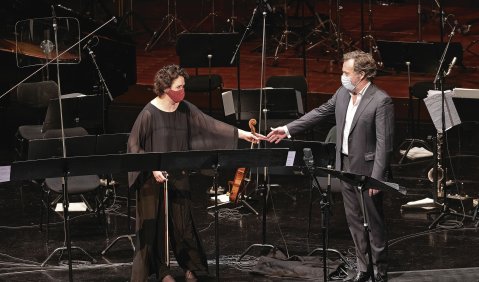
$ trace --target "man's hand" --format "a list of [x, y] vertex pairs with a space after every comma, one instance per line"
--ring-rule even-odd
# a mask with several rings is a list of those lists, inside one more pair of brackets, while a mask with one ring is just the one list
[[166, 176], [165, 178], [164, 172], [160, 171], [153, 171], [153, 175], [155, 179], [158, 183], [162, 183], [166, 181]]
[[369, 188], [369, 196], [371, 197], [378, 194], [380, 191], [381, 190], [377, 189]]
[[273, 143], [273, 142], [277, 144], [278, 143], [287, 136], [285, 131], [283, 127], [279, 127], [275, 128], [272, 128], [272, 130], [266, 137], [269, 142]]

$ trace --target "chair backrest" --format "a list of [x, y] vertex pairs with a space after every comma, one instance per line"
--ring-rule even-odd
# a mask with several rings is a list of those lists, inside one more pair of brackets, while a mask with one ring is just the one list
[[21, 83], [17, 88], [17, 101], [21, 104], [34, 108], [45, 108], [48, 106], [50, 99], [58, 97], [58, 84], [54, 81], [40, 81], [42, 82]]
[[336, 125], [332, 127], [331, 127], [325, 139], [325, 142], [328, 143], [336, 143], [337, 135], [336, 129]]
[[[95, 154], [96, 135], [88, 135], [87, 131], [84, 128], [79, 127], [75, 128], [68, 128], [64, 130], [65, 136], [65, 141], [67, 156], [86, 156]], [[44, 137], [45, 139], [32, 140], [29, 144], [29, 159], [38, 159], [56, 157], [61, 157], [63, 154], [63, 148], [61, 138], [61, 130], [50, 130], [45, 133]]]
[[279, 88], [292, 88], [301, 92], [302, 97], [306, 97], [308, 89], [307, 83], [305, 78], [303, 77], [305, 76], [271, 76], [271, 77], [267, 79], [266, 84], [267, 87]]
[[[79, 93], [71, 93], [63, 95], [61, 100], [62, 106], [62, 115], [64, 128], [84, 127], [88, 130], [93, 131], [101, 128], [102, 112], [102, 108], [98, 105], [101, 105], [101, 95], [86, 95]], [[60, 114], [59, 99], [56, 97], [50, 100], [43, 123], [42, 132], [45, 132], [52, 129], [57, 129], [61, 128]]]
[[97, 139], [95, 153], [97, 155], [118, 154], [127, 152], [127, 144], [129, 136], [129, 133], [116, 133], [114, 134], [107, 134], [97, 135]]
[[[196, 68], [209, 66], [208, 54], [212, 54], [211, 63], [211, 67], [238, 67], [237, 63], [230, 64], [231, 57], [235, 50], [239, 37], [238, 33], [183, 33], [178, 36], [176, 44], [176, 52], [179, 57], [181, 67], [191, 67]], [[238, 57], [236, 56], [236, 62]]]

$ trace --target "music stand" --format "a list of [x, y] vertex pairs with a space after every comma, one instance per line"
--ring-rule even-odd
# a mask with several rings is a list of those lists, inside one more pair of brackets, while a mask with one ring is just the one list
[[[211, 67], [237, 67], [237, 86], [240, 90], [240, 66], [239, 55], [234, 62], [230, 62], [231, 55], [234, 53], [239, 36], [239, 33], [183, 33], [178, 36], [176, 48], [176, 52], [179, 57], [181, 67], [202, 68], [208, 67], [209, 71], [208, 80], [208, 100], [209, 110], [211, 114], [212, 103], [211, 82]], [[211, 57], [209, 60], [209, 54]]]
[[[222, 150], [155, 153], [112, 155], [99, 155], [83, 157], [68, 157], [62, 158], [44, 159], [33, 161], [22, 161], [12, 163], [10, 174], [10, 180], [20, 180], [33, 179], [62, 176], [66, 174], [73, 176], [78, 175], [86, 175], [96, 173], [109, 173], [131, 171], [144, 171], [212, 168], [214, 168], [216, 176], [218, 168], [254, 167], [275, 166], [282, 166], [286, 163], [287, 155], [287, 149], [246, 149], [244, 150]], [[216, 264], [216, 278], [219, 282], [219, 255], [218, 210], [216, 205], [215, 212], [215, 242]], [[215, 186], [215, 202], [217, 206], [217, 186]], [[262, 246], [271, 246], [265, 244], [264, 240]], [[265, 232], [262, 237], [265, 238]]]
[[[216, 171], [218, 167], [227, 168], [248, 167], [253, 168], [275, 166], [283, 166], [286, 164], [287, 156], [287, 149], [247, 149], [245, 150], [229, 150], [219, 151], [218, 158], [218, 162], [215, 171]], [[214, 182], [215, 188], [215, 222], [216, 266], [216, 278], [219, 282], [219, 238], [218, 217], [217, 185]], [[262, 224], [263, 244], [254, 244], [251, 246], [272, 247], [274, 246], [266, 244], [266, 203], [264, 203], [263, 210], [263, 220]]]
[[[101, 102], [102, 97], [99, 95], [87, 95], [76, 93], [62, 95], [61, 102], [62, 100], [62, 106], [63, 124], [64, 128], [70, 128], [80, 126], [86, 129], [96, 129], [100, 127], [102, 116], [102, 111], [97, 107]], [[59, 105], [58, 98], [50, 99], [42, 129], [42, 132], [52, 129], [61, 129], [60, 109]]]
[[360, 194], [360, 199], [361, 211], [363, 215], [363, 222], [365, 237], [367, 244], [367, 253], [369, 260], [368, 271], [371, 275], [372, 282], [375, 282], [375, 278], [373, 266], [372, 252], [370, 243], [369, 234], [368, 216], [367, 211], [365, 207], [364, 195], [364, 191], [367, 191], [370, 187], [384, 191], [396, 191], [406, 196], [406, 189], [398, 184], [378, 180], [372, 177], [368, 176], [351, 173], [347, 172], [339, 171], [327, 168], [317, 167], [311, 170], [314, 174], [325, 175], [330, 175], [339, 179], [357, 188]]
[[[310, 179], [310, 195], [307, 237], [309, 241], [310, 236], [312, 213], [312, 204], [313, 182], [314, 180], [319, 190], [320, 196], [322, 231], [323, 249], [318, 248], [309, 253], [311, 255], [317, 251], [322, 250], [323, 252], [323, 265], [325, 281], [327, 281], [328, 274], [327, 261], [327, 250], [338, 254], [342, 257], [342, 255], [338, 250], [328, 248], [328, 241], [329, 225], [331, 201], [330, 202], [331, 182], [328, 174], [328, 184], [325, 191], [321, 189], [321, 187], [317, 179], [314, 175], [311, 170], [313, 167], [305, 162], [304, 149], [309, 148], [311, 151], [315, 166], [328, 167], [333, 166], [335, 161], [336, 147], [336, 143], [327, 143], [315, 141], [291, 140], [283, 140], [277, 144], [273, 143], [272, 142], [271, 147], [285, 147], [289, 149], [288, 154], [288, 162], [285, 168], [277, 168], [284, 173], [290, 173], [291, 169], [298, 168], [302, 169], [306, 168]], [[342, 258], [343, 261], [347, 263], [346, 259]]]
[[[263, 89], [267, 101], [265, 108], [268, 112], [269, 118], [278, 119], [295, 119], [304, 113], [302, 97], [300, 92], [292, 88], [268, 88]], [[241, 91], [233, 90], [222, 93], [222, 97], [225, 116], [228, 116], [234, 114], [237, 121], [248, 120], [253, 118], [258, 119], [259, 115], [258, 111], [260, 100], [261, 89], [242, 89]], [[259, 125], [260, 130], [262, 125]], [[267, 124], [265, 121], [263, 125]]]

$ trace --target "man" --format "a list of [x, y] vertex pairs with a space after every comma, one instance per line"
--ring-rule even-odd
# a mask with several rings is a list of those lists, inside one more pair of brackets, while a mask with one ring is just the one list
[[[277, 143], [284, 138], [301, 132], [334, 115], [336, 122], [336, 169], [358, 174], [370, 176], [379, 180], [386, 180], [390, 154], [393, 148], [394, 116], [394, 110], [391, 98], [370, 81], [376, 74], [376, 63], [370, 54], [360, 51], [354, 51], [344, 55], [341, 80], [342, 85], [330, 100], [296, 120], [284, 126], [273, 129], [267, 136], [268, 141]], [[356, 249], [358, 272], [352, 277], [348, 277], [345, 281], [365, 282], [371, 278], [371, 274], [368, 269], [367, 243], [365, 237], [360, 202], [360, 195], [358, 189], [342, 181], [342, 193], [345, 211], [349, 227]], [[365, 206], [367, 210], [373, 261], [376, 281], [387, 281], [387, 245], [385, 225], [382, 210], [382, 192], [376, 189], [369, 189], [367, 192], [369, 196], [365, 195]]]

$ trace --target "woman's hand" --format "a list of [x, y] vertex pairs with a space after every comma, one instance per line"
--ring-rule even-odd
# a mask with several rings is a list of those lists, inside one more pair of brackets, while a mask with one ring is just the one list
[[244, 140], [255, 144], [259, 142], [261, 140], [266, 140], [266, 138], [264, 135], [257, 133], [253, 133], [238, 129], [238, 136], [239, 138]]
[[165, 172], [159, 171], [153, 171], [153, 175], [155, 179], [158, 183], [164, 183], [166, 180]]
[[284, 127], [278, 127], [276, 128], [272, 128], [272, 130], [266, 137], [268, 141], [272, 143], [273, 142], [277, 144], [278, 143], [287, 136], [286, 131], [285, 133]]

